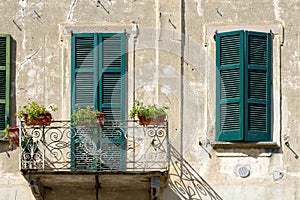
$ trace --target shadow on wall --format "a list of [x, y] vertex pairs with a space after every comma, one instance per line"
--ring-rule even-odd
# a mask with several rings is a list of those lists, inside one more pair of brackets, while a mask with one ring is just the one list
[[170, 190], [179, 198], [177, 199], [194, 200], [210, 199], [215, 200], [223, 200], [204, 179], [199, 175], [185, 159], [182, 159], [180, 154], [170, 143], [170, 164], [169, 181], [168, 185]]

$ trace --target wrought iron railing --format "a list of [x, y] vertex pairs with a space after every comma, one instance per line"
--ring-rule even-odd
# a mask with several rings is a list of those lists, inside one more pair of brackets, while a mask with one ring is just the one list
[[169, 152], [168, 129], [167, 122], [162, 126], [140, 126], [134, 121], [106, 121], [104, 127], [96, 126], [72, 126], [70, 121], [52, 121], [51, 126], [27, 126], [22, 122], [20, 132], [21, 151], [20, 156], [20, 168], [23, 170], [32, 169], [46, 171], [77, 171], [90, 172], [125, 171], [164, 171], [168, 170], [169, 160]]

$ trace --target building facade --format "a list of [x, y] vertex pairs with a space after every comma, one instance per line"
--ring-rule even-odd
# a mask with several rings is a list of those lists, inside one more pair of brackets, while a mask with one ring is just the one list
[[[298, 96], [300, 42], [298, 14], [300, 10], [300, 1], [268, 0], [253, 1], [215, 0], [208, 1], [202, 0], [122, 0], [65, 0], [48, 2], [43, 0], [0, 1], [2, 16], [0, 26], [0, 125], [4, 130], [7, 125], [20, 127], [20, 135], [36, 134], [34, 140], [39, 142], [39, 156], [25, 160], [25, 147], [13, 147], [12, 152], [8, 148], [8, 143], [3, 137], [0, 143], [0, 199], [173, 199], [300, 199], [300, 172], [299, 121]], [[95, 142], [83, 135], [92, 130], [72, 129], [71, 116], [74, 111], [88, 106], [105, 113], [107, 122], [102, 130], [107, 139], [97, 139], [97, 149], [93, 149]], [[141, 126], [135, 121], [126, 121], [136, 99], [150, 105], [169, 106], [166, 124], [150, 127]], [[27, 126], [14, 115], [29, 102], [35, 102], [46, 106], [53, 105], [59, 109], [52, 113], [53, 123], [48, 126]], [[59, 139], [46, 131], [70, 130]], [[31, 155], [38, 153], [31, 147]]]

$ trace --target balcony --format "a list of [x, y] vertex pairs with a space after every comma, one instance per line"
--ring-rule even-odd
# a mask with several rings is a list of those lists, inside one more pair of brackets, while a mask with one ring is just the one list
[[90, 188], [94, 188], [101, 184], [101, 187], [120, 187], [147, 188], [150, 190], [154, 187], [165, 187], [167, 179], [167, 174], [169, 167], [169, 150], [168, 129], [167, 122], [162, 126], [139, 126], [136, 121], [106, 121], [104, 127], [96, 126], [72, 126], [70, 121], [52, 121], [51, 126], [27, 126], [21, 121], [20, 141], [21, 145], [20, 162], [20, 168], [24, 176], [33, 187], [38, 187], [33, 191], [38, 195], [43, 196], [40, 191], [44, 187], [52, 189], [61, 185], [82, 186]]

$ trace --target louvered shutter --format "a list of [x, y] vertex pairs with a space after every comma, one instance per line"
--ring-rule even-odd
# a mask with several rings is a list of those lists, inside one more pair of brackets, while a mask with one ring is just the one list
[[102, 111], [106, 114], [107, 119], [114, 120], [125, 120], [125, 76], [124, 78], [126, 68], [125, 39], [125, 34], [101, 34], [100, 39], [100, 51], [101, 65], [100, 74], [101, 72], [100, 81], [101, 85], [100, 90], [100, 107]]
[[244, 81], [244, 51], [243, 47], [244, 43], [244, 38], [243, 31], [236, 31], [232, 32], [222, 33], [216, 35], [216, 44], [217, 72], [216, 76], [217, 82], [216, 88], [217, 92], [216, 101], [216, 112], [217, 118], [216, 123], [217, 141], [236, 141], [243, 140], [244, 123], [243, 118], [243, 109], [244, 105], [243, 100], [244, 93], [243, 89]]
[[[96, 100], [96, 86], [97, 66], [97, 34], [73, 34], [72, 37], [72, 78], [72, 107], [71, 111], [74, 112], [78, 108], [84, 108], [91, 105], [95, 110]], [[71, 161], [72, 159], [71, 168], [74, 171], [94, 171], [96, 166], [95, 161], [95, 157], [86, 151], [81, 143], [84, 142], [90, 149], [90, 144], [84, 140], [94, 133], [93, 127], [75, 127], [72, 132], [71, 143], [72, 143], [71, 150]]]
[[272, 43], [271, 34], [267, 33], [249, 32], [245, 32], [246, 42], [246, 49], [245, 72], [246, 76], [245, 83], [245, 123], [245, 141], [271, 141], [271, 81], [272, 47]]
[[[125, 73], [126, 69], [125, 34], [100, 34], [99, 38], [100, 42], [99, 48], [100, 58], [100, 78], [99, 82], [100, 86], [100, 90], [99, 94], [100, 98], [100, 108], [105, 114], [107, 120], [125, 120]], [[123, 130], [115, 128], [113, 130], [109, 127], [112, 124], [106, 123], [108, 126], [104, 126], [101, 141], [101, 147], [105, 155], [102, 160], [102, 166], [104, 171], [106, 167], [118, 171], [124, 169], [125, 165], [124, 161], [125, 159], [125, 139]]]
[[97, 67], [97, 40], [96, 42], [97, 34], [75, 34], [72, 38], [72, 68], [73, 66], [72, 75], [72, 106], [72, 110], [73, 110], [79, 107], [83, 108], [87, 106], [95, 107], [96, 95], [95, 96], [96, 86], [95, 88], [96, 82], [96, 77], [95, 79]]
[[10, 35], [0, 35], [0, 140], [5, 134], [4, 129], [5, 129], [9, 122], [9, 108], [10, 88], [10, 49], [11, 39]]

